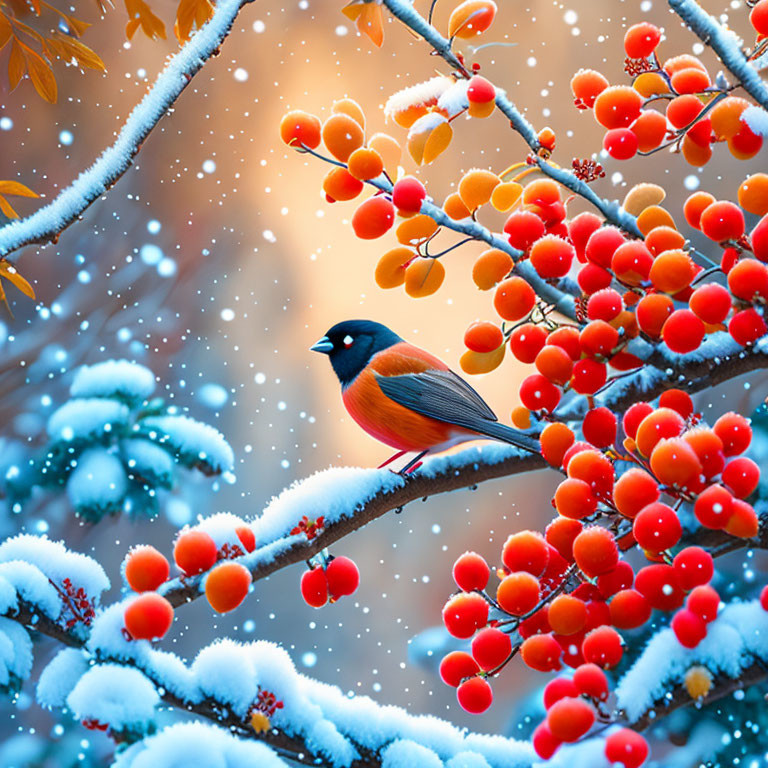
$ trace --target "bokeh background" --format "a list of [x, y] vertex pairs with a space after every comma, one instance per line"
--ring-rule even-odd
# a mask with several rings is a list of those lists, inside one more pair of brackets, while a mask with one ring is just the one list
[[[415, 301], [399, 290], [384, 293], [372, 280], [376, 260], [395, 240], [359, 242], [348, 224], [355, 203], [327, 204], [320, 188], [326, 167], [281, 145], [276, 129], [283, 112], [298, 107], [326, 117], [334, 99], [349, 95], [363, 105], [370, 133], [384, 130], [403, 140], [405, 131], [385, 122], [381, 106], [393, 92], [447, 70], [445, 65], [398, 23], [387, 20], [382, 51], [360, 37], [332, 0], [257, 0], [243, 9], [228, 40], [148, 138], [132, 170], [53, 245], [23, 251], [18, 267], [36, 286], [39, 302], [16, 301], [0, 327], [0, 414], [3, 437], [39, 441], [47, 413], [64, 399], [72, 368], [112, 357], [137, 359], [158, 374], [158, 390], [226, 434], [237, 454], [236, 482], [211, 484], [192, 480], [171, 497], [165, 513], [154, 521], [114, 518], [90, 527], [75, 520], [64, 500], [38, 499], [21, 517], [7, 511], [2, 531], [45, 530], [103, 561], [119, 594], [119, 563], [131, 544], [148, 542], [170, 554], [175, 530], [196, 515], [225, 511], [252, 518], [285, 486], [329, 465], [375, 466], [389, 454], [346, 417], [329, 364], [307, 347], [340, 319], [363, 317], [382, 321], [458, 368], [464, 328], [475, 319], [493, 317], [490, 296], [477, 291], [469, 278], [477, 247], [467, 246], [446, 257], [447, 279], [437, 295]], [[182, 610], [166, 643], [188, 658], [218, 635], [276, 640], [288, 648], [300, 670], [350, 691], [485, 731], [515, 734], [516, 710], [535, 682], [517, 663], [494, 685], [497, 703], [482, 719], [466, 716], [455, 703], [454, 693], [439, 681], [424, 632], [440, 623], [440, 608], [453, 587], [449, 569], [455, 557], [469, 547], [496, 561], [507, 534], [525, 527], [540, 528], [550, 518], [554, 473], [539, 472], [412, 504], [399, 515], [390, 514], [334, 547], [360, 564], [363, 582], [356, 596], [316, 612], [298, 597], [299, 565], [256, 585], [252, 596], [233, 616], [217, 617], [203, 600]], [[519, 105], [537, 128], [550, 125], [557, 134], [556, 160], [565, 165], [599, 151], [602, 131], [573, 105], [568, 80], [579, 66], [599, 68], [615, 83], [624, 82], [622, 39], [625, 26], [645, 18], [666, 27], [665, 55], [702, 50], [660, 0], [503, 1], [489, 40], [502, 44], [467, 53]], [[60, 97], [57, 106], [43, 104], [26, 80], [12, 93], [0, 82], [0, 178], [17, 178], [44, 196], [43, 201], [20, 201], [22, 216], [52, 197], [105, 148], [176, 46], [176, 41], [124, 40], [125, 12], [119, 7], [100, 20], [93, 6], [81, 4], [79, 16], [95, 23], [83, 39], [103, 56], [107, 75], [58, 67]], [[734, 199], [739, 181], [766, 161], [762, 154], [746, 166], [718, 147], [713, 160], [701, 173], [667, 152], [625, 164], [603, 160], [607, 176], [594, 185], [599, 194], [620, 199], [636, 181], [652, 180], [667, 187], [669, 209], [680, 222], [680, 203], [697, 186]], [[430, 168], [418, 169], [405, 157], [404, 167], [427, 182], [431, 196], [441, 201], [470, 167], [500, 170], [526, 157], [526, 146], [499, 114], [485, 121], [457, 119], [453, 145]], [[13, 705], [1, 705], [0, 739], [37, 732], [56, 743], [63, 717], [40, 712], [29, 685]], [[526, 368], [508, 359], [498, 371], [472, 381], [504, 420], [508, 418]], [[755, 380], [703, 395], [699, 407], [718, 412], [762, 396]], [[706, 3], [709, 10], [727, 11], [735, 29], [747, 30], [744, 4]], [[89, 755], [106, 755], [110, 742], [85, 730], [77, 733]], [[437, 27], [445, 31], [452, 0], [439, 0], [434, 14]], [[176, 6], [166, 0], [151, 5], [170, 27]], [[44, 644], [37, 651], [40, 665], [56, 650]], [[499, 227], [504, 219], [489, 216], [486, 223]], [[424, 14], [430, 2], [416, 0]]]

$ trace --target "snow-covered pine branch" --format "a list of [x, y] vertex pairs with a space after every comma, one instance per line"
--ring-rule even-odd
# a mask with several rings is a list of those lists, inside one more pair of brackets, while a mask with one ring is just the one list
[[144, 141], [210, 57], [215, 54], [229, 33], [240, 10], [249, 0], [222, 0], [216, 5], [211, 19], [172, 57], [153, 85], [130, 114], [120, 131], [115, 142], [103, 152], [90, 168], [84, 171], [50, 203], [24, 219], [15, 220], [0, 228], [0, 256], [7, 259], [10, 254], [24, 246], [36, 243], [43, 244], [57, 239], [63, 230], [79, 219], [90, 205], [106, 193], [131, 166]]
[[[621, 208], [617, 201], [609, 201], [600, 197], [583, 181], [570, 171], [553, 165], [544, 158], [538, 155], [541, 146], [535, 129], [501, 88], [496, 87], [496, 105], [509, 121], [514, 130], [520, 135], [536, 157], [535, 161], [542, 172], [594, 205], [607, 220], [636, 237], [640, 236], [634, 216]], [[408, 0], [382, 0], [385, 6], [391, 14], [432, 46], [436, 53], [464, 77], [468, 77], [469, 73], [453, 51], [451, 41], [441, 35], [438, 30], [419, 14]]]
[[48, 444], [40, 455], [26, 455], [24, 462], [15, 457], [2, 464], [3, 478], [0, 487], [13, 504], [21, 504], [36, 486], [51, 489], [64, 487], [75, 512], [88, 521], [99, 521], [104, 515], [127, 511], [133, 514], [155, 515], [159, 507], [158, 494], [164, 489], [171, 489], [176, 482], [179, 466], [198, 470], [206, 475], [230, 474], [235, 463], [231, 447], [216, 429], [182, 414], [159, 398], [152, 398], [155, 387], [155, 376], [147, 367], [123, 360], [111, 360], [77, 369], [70, 390], [71, 398], [49, 417], [47, 427]]
[[764, 110], [768, 110], [768, 86], [762, 79], [757, 69], [749, 63], [741, 47], [741, 42], [733, 32], [725, 28], [712, 16], [708, 13], [694, 0], [668, 0], [670, 7], [699, 38], [714, 51], [728, 70]]

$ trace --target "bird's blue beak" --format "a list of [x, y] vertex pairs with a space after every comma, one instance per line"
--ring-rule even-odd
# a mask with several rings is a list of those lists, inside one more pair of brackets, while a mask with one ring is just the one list
[[310, 351], [313, 351], [324, 354], [330, 354], [334, 348], [333, 344], [327, 336], [324, 336], [313, 345], [310, 347]]

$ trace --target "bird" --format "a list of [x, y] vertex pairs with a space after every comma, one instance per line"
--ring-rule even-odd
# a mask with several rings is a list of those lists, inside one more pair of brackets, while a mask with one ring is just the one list
[[418, 454], [399, 473], [404, 475], [414, 471], [428, 453], [438, 453], [462, 442], [485, 438], [508, 443], [530, 453], [539, 454], [540, 448], [536, 439], [509, 426], [500, 423], [491, 408], [473, 388], [436, 356], [408, 342], [383, 324], [368, 320], [348, 320], [335, 324], [309, 350], [327, 355], [341, 385], [343, 402], [352, 419], [370, 435], [398, 451], [378, 467], [383, 467], [407, 453]]

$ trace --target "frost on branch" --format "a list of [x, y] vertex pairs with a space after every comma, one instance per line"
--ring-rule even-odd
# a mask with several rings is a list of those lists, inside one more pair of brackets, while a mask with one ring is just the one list
[[2, 490], [13, 503], [22, 503], [36, 485], [54, 490], [64, 486], [75, 513], [87, 520], [95, 522], [105, 516], [123, 511], [152, 516], [159, 510], [159, 492], [175, 487], [179, 465], [212, 476], [233, 470], [234, 457], [231, 447], [216, 429], [180, 413], [175, 406], [169, 406], [160, 398], [152, 398], [156, 379], [148, 367], [122, 360], [111, 360], [78, 369], [70, 388], [71, 398], [51, 415], [47, 423], [48, 446], [41, 455], [25, 456], [23, 446], [11, 446], [12, 463], [6, 463]]
[[616, 690], [619, 707], [624, 710], [629, 721], [636, 722], [650, 710], [656, 709], [659, 717], [663, 715], [666, 697], [671, 688], [680, 686], [688, 669], [697, 664], [705, 666], [710, 672], [738, 680], [744, 669], [754, 664], [768, 661], [768, 614], [757, 601], [729, 604], [710, 626], [706, 637], [695, 649], [686, 649], [677, 640], [671, 628], [665, 628], [656, 633], [632, 667], [620, 681]]
[[287, 768], [288, 764], [277, 756], [273, 751], [263, 744], [241, 741], [222, 728], [196, 723], [184, 723], [167, 727], [158, 733], [130, 747], [119, 755], [113, 764], [113, 768], [155, 768], [159, 766], [166, 768], [188, 768], [192, 766], [199, 768], [248, 768], [255, 765], [261, 768]]

